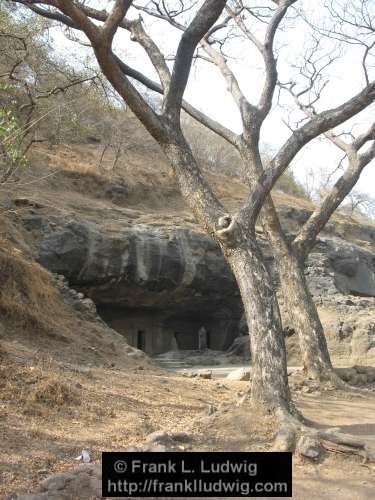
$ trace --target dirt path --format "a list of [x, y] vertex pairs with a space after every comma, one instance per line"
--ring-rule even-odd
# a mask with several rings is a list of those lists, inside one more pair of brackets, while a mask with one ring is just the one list
[[[319, 499], [338, 499], [342, 500], [371, 499], [375, 497], [375, 464], [361, 465], [361, 459], [343, 455], [332, 454], [324, 462], [317, 464], [306, 463], [296, 460], [294, 468], [294, 499], [306, 500], [315, 496]], [[355, 435], [375, 446], [375, 399], [367, 400], [361, 398], [349, 399], [343, 395], [334, 395], [324, 398], [318, 396], [311, 395], [298, 397], [298, 406], [307, 417], [323, 425], [340, 427], [343, 432]]]
[[[293, 485], [293, 499], [308, 500], [312, 498], [336, 500], [371, 499], [375, 497], [375, 464], [362, 465], [360, 458], [354, 456], [327, 452], [324, 458], [316, 463], [296, 457], [294, 458]], [[375, 445], [375, 399], [349, 398], [344, 394], [330, 394], [322, 395], [297, 395], [297, 405], [307, 417], [319, 423], [322, 427], [329, 426], [340, 427], [342, 431], [356, 435]], [[254, 421], [255, 415], [251, 412], [251, 408], [245, 405], [227, 412], [219, 412], [203, 423], [199, 430], [201, 438], [196, 444], [197, 448], [207, 450], [257, 451], [261, 448], [267, 448], [267, 437], [272, 430], [263, 417], [261, 422]]]
[[[21, 367], [14, 364], [6, 372], [8, 377], [0, 410], [0, 498], [13, 493], [31, 491], [47, 474], [69, 471], [76, 465], [74, 459], [83, 448], [89, 448], [94, 460], [99, 459], [102, 450], [124, 450], [130, 443], [142, 443], [148, 434], [157, 430], [189, 432], [191, 438], [186, 450], [218, 451], [258, 451], [271, 449], [275, 431], [273, 419], [267, 415], [259, 415], [248, 403], [236, 406], [249, 383], [224, 380], [191, 379], [147, 365], [124, 369], [91, 369], [89, 373], [79, 373], [53, 365]], [[294, 458], [294, 499], [375, 499], [375, 464], [361, 465], [361, 458], [328, 452], [319, 462], [314, 463], [298, 458]], [[306, 416], [322, 425], [340, 427], [343, 431], [355, 434], [375, 444], [375, 398], [351, 397], [335, 392], [304, 394], [298, 391], [295, 395], [296, 403]], [[42, 402], [29, 399], [35, 388], [57, 380], [61, 387], [73, 387], [80, 402], [56, 406], [46, 396]]]
[[[361, 465], [361, 459], [343, 455], [331, 455], [327, 460], [319, 464], [295, 463], [294, 473], [295, 499], [309, 499], [316, 495], [320, 499], [371, 499], [375, 497], [375, 464]], [[306, 416], [322, 425], [339, 427], [342, 432], [355, 435], [366, 441], [375, 447], [375, 399], [349, 398], [341, 394], [322, 398], [316, 395], [302, 396], [297, 399], [299, 407]]]

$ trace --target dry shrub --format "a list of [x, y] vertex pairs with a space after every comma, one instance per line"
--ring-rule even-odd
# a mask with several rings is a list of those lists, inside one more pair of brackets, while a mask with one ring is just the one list
[[58, 292], [53, 283], [49, 273], [36, 263], [24, 257], [21, 251], [10, 245], [6, 240], [2, 240], [0, 251], [0, 313], [26, 329], [32, 328], [46, 332], [54, 330], [61, 323], [61, 319], [67, 314]]
[[5, 360], [0, 367], [0, 390], [3, 399], [14, 400], [24, 400], [29, 389], [33, 385], [38, 383], [42, 377], [42, 371], [34, 367], [20, 366], [12, 363], [11, 360]]
[[81, 401], [80, 395], [77, 389], [67, 382], [61, 380], [57, 377], [52, 377], [49, 379], [43, 380], [37, 384], [29, 396], [29, 401], [33, 403], [41, 403], [48, 406], [64, 406], [79, 405]]
[[54, 365], [49, 366], [42, 363], [32, 366], [25, 366], [9, 361], [0, 365], [0, 391], [3, 401], [11, 402], [19, 407], [21, 412], [25, 415], [47, 417], [51, 414], [51, 410], [56, 409], [60, 412], [62, 411], [70, 413], [71, 407], [81, 405], [81, 393], [73, 380], [68, 377]]

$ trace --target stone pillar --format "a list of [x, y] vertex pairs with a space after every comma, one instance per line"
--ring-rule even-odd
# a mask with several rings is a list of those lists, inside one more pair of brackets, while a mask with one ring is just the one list
[[199, 330], [198, 333], [198, 347], [199, 351], [202, 351], [207, 349], [208, 348], [207, 341], [207, 331], [203, 325]]

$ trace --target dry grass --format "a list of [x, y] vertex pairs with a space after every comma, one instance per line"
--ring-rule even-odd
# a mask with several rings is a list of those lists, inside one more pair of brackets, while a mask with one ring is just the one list
[[78, 389], [60, 379], [59, 379], [56, 375], [50, 379], [44, 380], [38, 383], [29, 397], [29, 402], [40, 403], [50, 406], [80, 405], [81, 401]]
[[3, 239], [0, 250], [0, 311], [7, 318], [23, 327], [34, 330], [51, 331], [56, 327], [56, 317], [60, 325], [66, 313], [58, 291], [54, 286], [50, 274], [35, 262], [27, 259], [23, 256], [22, 252]]
[[33, 487], [42, 479], [38, 472], [42, 468], [52, 472], [68, 470], [77, 463], [73, 460], [83, 448], [89, 449], [94, 459], [99, 459], [102, 450], [118, 450], [126, 448], [130, 443], [144, 440], [147, 434], [160, 429], [182, 431], [187, 429], [195, 417], [204, 415], [208, 405], [233, 407], [236, 400], [236, 389], [245, 386], [242, 382], [232, 384], [234, 390], [224, 389], [218, 390], [215, 381], [195, 380], [172, 376], [158, 369], [139, 369], [135, 367], [121, 370], [92, 368], [90, 375], [63, 367], [55, 361], [35, 362], [31, 359], [21, 359], [21, 352], [10, 353], [0, 369], [0, 391], [2, 398], [0, 409], [0, 438], [2, 445], [0, 452], [0, 496]]
[[[146, 435], [157, 430], [190, 432], [193, 441], [186, 448], [204, 451], [266, 451], [272, 446], [275, 431], [274, 418], [247, 404], [240, 406], [235, 403], [247, 388], [247, 382], [221, 381], [185, 378], [156, 369], [131, 369], [113, 370], [93, 369], [90, 377], [68, 369], [63, 370], [53, 361], [27, 366], [12, 359], [8, 362], [6, 371], [0, 372], [0, 381], [7, 377], [9, 395], [13, 392], [17, 396], [10, 399], [3, 397], [0, 414], [3, 424], [0, 428], [0, 497], [34, 488], [48, 473], [69, 471], [76, 465], [75, 458], [83, 448], [89, 449], [94, 460], [99, 459], [102, 451], [123, 450], [131, 443], [144, 441]], [[323, 395], [298, 394], [298, 404], [308, 416], [328, 424], [347, 425], [360, 421], [371, 430], [374, 403], [363, 398], [351, 401], [346, 397], [339, 398], [334, 394]], [[371, 481], [371, 472], [351, 459], [331, 456], [324, 463], [324, 475], [333, 474], [345, 467], [345, 475], [367, 481]], [[295, 459], [297, 479], [307, 466]], [[71, 400], [71, 390], [79, 392], [80, 405]], [[208, 406], [218, 410], [208, 416]], [[316, 495], [323, 499], [322, 489]], [[317, 476], [314, 470], [310, 478]], [[309, 498], [307, 494], [298, 498]]]
[[0, 369], [0, 387], [3, 401], [15, 402], [20, 405], [27, 414], [41, 413], [35, 409], [35, 405], [39, 405], [51, 408], [56, 407], [78, 405], [82, 402], [79, 390], [80, 385], [76, 383], [63, 372], [59, 370], [54, 362], [42, 360], [37, 364], [26, 364], [24, 365], [14, 364], [4, 351], [2, 362]]

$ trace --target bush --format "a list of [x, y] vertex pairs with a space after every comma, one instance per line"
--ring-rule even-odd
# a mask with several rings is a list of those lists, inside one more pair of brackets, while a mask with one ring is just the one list
[[[18, 167], [27, 165], [27, 161], [22, 149], [22, 143], [23, 133], [14, 114], [10, 109], [2, 108], [0, 106], [0, 184], [4, 183], [11, 177], [13, 173]], [[0, 92], [2, 86], [0, 84]]]

